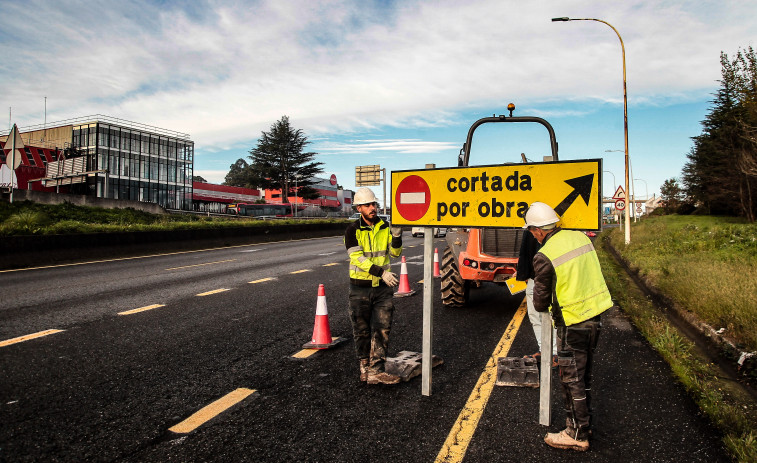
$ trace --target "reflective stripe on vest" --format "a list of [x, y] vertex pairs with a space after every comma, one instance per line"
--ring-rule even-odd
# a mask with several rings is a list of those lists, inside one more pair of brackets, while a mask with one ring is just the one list
[[590, 240], [581, 232], [566, 230], [561, 230], [549, 238], [539, 252], [546, 256], [553, 265], [556, 278], [554, 289], [557, 302], [560, 306], [565, 324], [569, 326], [590, 319], [613, 306], [611, 297], [602, 273], [598, 258]]

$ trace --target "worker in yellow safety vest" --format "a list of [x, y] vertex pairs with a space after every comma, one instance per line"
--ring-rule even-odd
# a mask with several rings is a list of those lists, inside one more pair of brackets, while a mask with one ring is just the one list
[[560, 219], [551, 207], [541, 202], [534, 202], [525, 213], [525, 226], [542, 246], [533, 259], [534, 275], [534, 309], [539, 312], [550, 311], [556, 329], [559, 372], [565, 398], [566, 416], [566, 428], [558, 433], [548, 433], [543, 440], [552, 447], [583, 451], [588, 450], [591, 431], [591, 373], [594, 353], [601, 328], [600, 315], [614, 305], [601, 270], [598, 258], [592, 243], [584, 233], [578, 231], [564, 230], [557, 226]]
[[360, 368], [360, 379], [370, 384], [396, 384], [401, 380], [398, 376], [386, 372], [384, 368], [394, 308], [393, 301], [393, 289], [398, 283], [397, 275], [391, 272], [390, 257], [399, 257], [402, 251], [402, 230], [398, 227], [391, 227], [379, 217], [377, 200], [373, 192], [368, 188], [363, 187], [356, 192], [353, 202], [360, 214], [359, 218], [348, 226], [343, 239], [350, 259], [349, 266], [350, 289], [349, 306], [355, 346]]

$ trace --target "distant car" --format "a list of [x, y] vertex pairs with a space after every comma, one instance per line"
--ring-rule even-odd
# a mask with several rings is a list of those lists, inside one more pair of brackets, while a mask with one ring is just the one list
[[[411, 232], [412, 236], [415, 237], [424, 235], [425, 229], [424, 227], [412, 227]], [[434, 237], [442, 237], [446, 236], [447, 232], [447, 228], [434, 228]]]
[[583, 233], [585, 233], [587, 237], [593, 238], [597, 236], [597, 233], [593, 231], [586, 231]]

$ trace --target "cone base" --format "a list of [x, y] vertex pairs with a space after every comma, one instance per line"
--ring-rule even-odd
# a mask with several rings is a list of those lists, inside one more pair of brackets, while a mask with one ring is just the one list
[[307, 343], [303, 344], [302, 348], [317, 349], [327, 349], [333, 347], [346, 340], [346, 338], [338, 337], [333, 337], [331, 343], [325, 344], [321, 344], [313, 343], [312, 341]]
[[412, 290], [408, 292], [396, 292], [394, 293], [394, 297], [406, 297], [414, 295], [417, 291], [416, 290]]

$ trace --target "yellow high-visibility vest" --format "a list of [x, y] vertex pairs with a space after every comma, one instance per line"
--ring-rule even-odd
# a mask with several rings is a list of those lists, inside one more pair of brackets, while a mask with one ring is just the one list
[[389, 224], [381, 220], [373, 226], [365, 225], [362, 219], [358, 219], [355, 229], [355, 236], [357, 240], [357, 245], [352, 246], [347, 249], [350, 258], [349, 269], [349, 275], [351, 279], [356, 280], [370, 281], [372, 287], [378, 287], [382, 279], [368, 272], [374, 264], [386, 271], [390, 271], [390, 257], [397, 257], [401, 255], [402, 247], [392, 248], [392, 237]]
[[613, 306], [611, 296], [601, 271], [601, 267], [595, 250], [591, 241], [582, 232], [567, 230], [562, 230], [549, 238], [539, 252], [546, 256], [552, 264], [556, 275], [554, 290], [557, 303], [560, 306], [565, 324], [569, 326], [593, 318]]

